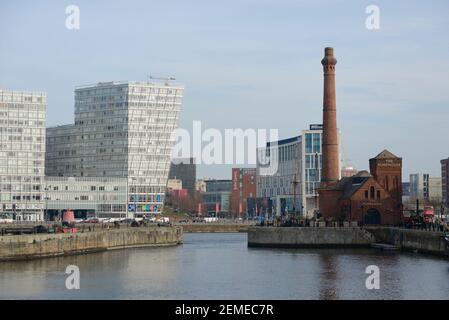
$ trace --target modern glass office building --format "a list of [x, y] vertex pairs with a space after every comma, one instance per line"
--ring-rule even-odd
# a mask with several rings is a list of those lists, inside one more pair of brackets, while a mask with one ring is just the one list
[[47, 146], [45, 170], [47, 176], [82, 177], [119, 177], [127, 179], [128, 191], [125, 216], [142, 216], [149, 213], [158, 213], [162, 211], [171, 158], [171, 154], [175, 139], [174, 132], [177, 127], [184, 87], [167, 83], [163, 84], [144, 82], [106, 82], [75, 88], [75, 124], [47, 128]]
[[[257, 197], [270, 199], [276, 211], [271, 214], [280, 215], [295, 212], [310, 217], [313, 215], [314, 211], [318, 209], [318, 190], [321, 179], [322, 157], [322, 125], [310, 125], [308, 130], [303, 130], [301, 135], [295, 137], [267, 143], [266, 147], [258, 148], [257, 177]], [[276, 172], [268, 174], [263, 171], [263, 165], [270, 161], [278, 163]]]
[[46, 93], [39, 93], [16, 91], [9, 91], [0, 89], [0, 218], [12, 218], [19, 220], [35, 221], [43, 219], [44, 205], [44, 189], [45, 183], [44, 179], [45, 143], [45, 119]]

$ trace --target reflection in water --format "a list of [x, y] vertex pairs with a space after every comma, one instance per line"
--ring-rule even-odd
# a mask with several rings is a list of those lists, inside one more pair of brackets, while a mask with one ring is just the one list
[[[43, 259], [24, 262], [0, 263], [0, 299], [18, 298], [23, 299], [433, 299], [449, 299], [449, 269], [447, 260], [412, 254], [379, 251], [372, 249], [334, 250], [248, 248], [246, 234], [186, 234], [183, 245], [175, 247], [126, 249], [76, 256]], [[71, 264], [79, 266], [81, 275], [80, 290], [66, 290], [65, 285], [65, 268]], [[380, 268], [381, 290], [367, 290], [365, 286], [366, 275], [365, 270], [368, 265], [376, 265]]]
[[337, 272], [338, 266], [336, 266], [337, 261], [335, 260], [335, 256], [331, 254], [327, 253], [322, 253], [324, 254], [319, 254], [319, 259], [321, 268], [321, 272], [323, 276], [320, 282], [319, 300], [331, 300], [338, 299], [337, 292], [336, 293], [337, 288], [337, 284], [338, 276]]

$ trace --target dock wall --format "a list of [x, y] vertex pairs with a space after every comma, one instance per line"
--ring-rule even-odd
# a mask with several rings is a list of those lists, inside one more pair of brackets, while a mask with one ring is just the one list
[[251, 227], [248, 231], [248, 246], [253, 247], [297, 247], [295, 248], [313, 247], [317, 248], [322, 247], [369, 247], [375, 240], [371, 234], [360, 228], [353, 228], [349, 227], [345, 228], [314, 227]]
[[81, 233], [69, 234], [45, 234], [5, 236], [0, 237], [0, 261], [19, 260], [78, 254], [131, 247], [152, 246], [165, 246], [176, 245], [182, 243], [182, 228], [178, 227], [140, 227], [134, 228], [113, 229]]
[[422, 230], [406, 229], [387, 227], [366, 227], [365, 229], [375, 237], [376, 242], [385, 243], [397, 246], [402, 250], [407, 251], [411, 251], [430, 254], [441, 255], [447, 255], [449, 253], [443, 232], [437, 232]]

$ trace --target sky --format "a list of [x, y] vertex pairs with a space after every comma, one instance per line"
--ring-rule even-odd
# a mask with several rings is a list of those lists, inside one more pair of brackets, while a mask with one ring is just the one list
[[[351, 165], [360, 170], [368, 169], [368, 159], [386, 149], [403, 158], [403, 180], [407, 182], [409, 173], [425, 172], [435, 176], [441, 176], [440, 160], [449, 157], [449, 1], [349, 1], [345, 0], [291, 1], [269, 0], [185, 1], [179, 0], [157, 1], [120, 0], [110, 1], [97, 0], [47, 1], [0, 0], [0, 87], [5, 89], [39, 91], [47, 92], [47, 126], [73, 123], [75, 86], [115, 80], [146, 81], [148, 75], [177, 77], [175, 83], [185, 85], [185, 90], [179, 126], [191, 131], [193, 121], [201, 121], [203, 129], [279, 129], [279, 139], [298, 135], [312, 123], [321, 123], [323, 82], [321, 60], [326, 46], [333, 46], [338, 62], [336, 68], [338, 126], [341, 130], [343, 165]], [[197, 177], [231, 178], [231, 165], [203, 165], [198, 166]], [[74, 30], [66, 29], [67, 5], [77, 5], [80, 10], [80, 29]], [[365, 27], [368, 5], [377, 5], [379, 9], [380, 29], [370, 30]]]

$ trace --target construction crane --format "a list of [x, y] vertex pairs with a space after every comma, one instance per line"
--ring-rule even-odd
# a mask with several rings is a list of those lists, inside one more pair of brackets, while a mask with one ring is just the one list
[[158, 80], [165, 81], [165, 85], [167, 86], [169, 85], [169, 81], [173, 81], [177, 79], [174, 77], [154, 77], [150, 75], [148, 76], [150, 80]]

